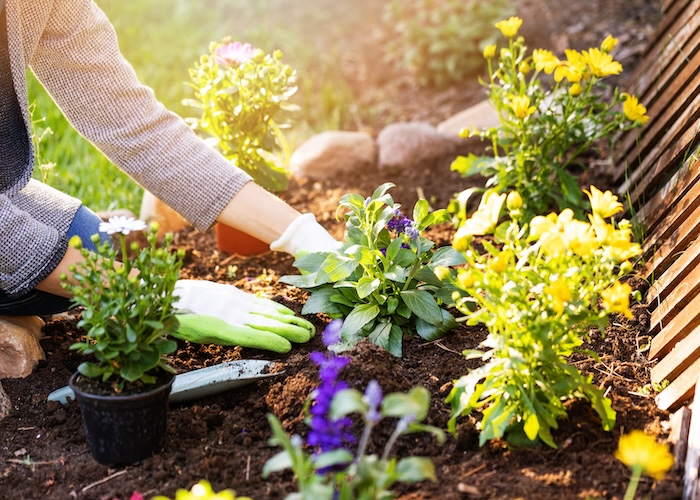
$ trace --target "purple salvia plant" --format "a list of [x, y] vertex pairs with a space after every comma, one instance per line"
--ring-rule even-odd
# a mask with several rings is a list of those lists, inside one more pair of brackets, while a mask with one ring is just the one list
[[[340, 372], [350, 363], [350, 358], [336, 355], [332, 350], [324, 353], [315, 351], [310, 354], [311, 361], [319, 367], [320, 385], [311, 393], [312, 403], [310, 410], [310, 431], [307, 437], [307, 444], [322, 453], [342, 448], [346, 445], [355, 442], [355, 437], [349, 432], [352, 422], [348, 416], [333, 420], [330, 415], [332, 400], [336, 393], [349, 387], [346, 382], [338, 379]], [[323, 336], [324, 343], [328, 348], [340, 340], [340, 331], [342, 327], [342, 320], [338, 319], [330, 322], [324, 331]]]

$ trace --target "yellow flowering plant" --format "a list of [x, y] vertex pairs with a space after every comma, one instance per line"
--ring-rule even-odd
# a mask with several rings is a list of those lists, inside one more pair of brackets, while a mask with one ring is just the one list
[[[499, 49], [495, 44], [484, 47], [483, 54], [488, 66], [489, 82], [482, 82], [500, 118], [500, 125], [483, 131], [462, 130], [462, 137], [477, 136], [489, 141], [493, 157], [459, 156], [450, 167], [464, 176], [479, 174], [487, 178], [486, 189], [500, 193], [515, 190], [523, 197], [523, 215], [526, 219], [553, 209], [572, 208], [578, 218], [582, 216], [586, 204], [571, 170], [583, 168], [582, 155], [590, 152], [603, 141], [613, 142], [621, 132], [643, 125], [648, 119], [645, 107], [633, 96], [607, 84], [606, 78], [622, 73], [622, 66], [611, 54], [618, 40], [609, 35], [599, 46], [582, 51], [566, 50], [562, 59], [548, 50], [536, 49], [530, 53], [518, 31], [523, 19], [513, 17], [495, 24], [508, 43]], [[457, 197], [450, 208], [459, 224], [466, 218], [465, 205]]]
[[620, 437], [615, 457], [631, 469], [632, 475], [625, 495], [623, 500], [633, 500], [640, 479], [643, 474], [647, 475], [656, 480], [661, 480], [673, 465], [674, 459], [668, 445], [657, 442], [655, 438], [639, 430], [634, 430], [629, 433]]
[[[484, 324], [490, 332], [481, 350], [464, 351], [465, 357], [482, 359], [485, 363], [457, 380], [447, 400], [453, 409], [448, 429], [454, 432], [458, 416], [481, 411], [480, 443], [504, 436], [542, 442], [556, 447], [551, 431], [566, 414], [564, 402], [575, 397], [589, 400], [607, 431], [615, 424], [615, 414], [600, 388], [568, 361], [572, 354], [596, 355], [583, 347], [593, 327], [604, 333], [610, 313], [629, 315], [631, 287], [618, 281], [633, 268], [632, 260], [642, 252], [638, 243], [633, 243], [630, 223], [624, 220], [616, 223], [611, 217], [622, 210], [622, 205], [611, 192], [603, 192], [592, 186], [586, 193], [592, 205], [587, 222], [575, 219], [571, 209], [523, 221], [523, 201], [519, 193], [487, 193], [478, 210], [455, 234], [453, 247], [464, 255], [467, 264], [457, 269], [438, 269], [435, 274], [460, 289], [452, 295], [457, 307], [465, 316], [460, 319], [470, 325]], [[499, 224], [504, 205], [509, 217]]]

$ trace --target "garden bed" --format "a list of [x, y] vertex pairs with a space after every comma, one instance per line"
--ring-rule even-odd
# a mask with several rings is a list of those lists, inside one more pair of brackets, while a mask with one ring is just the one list
[[[261, 477], [263, 464], [280, 450], [267, 444], [271, 432], [265, 415], [274, 412], [288, 432], [305, 435], [304, 403], [318, 382], [317, 368], [307, 357], [311, 351], [324, 349], [319, 335], [285, 355], [234, 347], [202, 346], [181, 342], [173, 363], [179, 372], [237, 359], [265, 359], [277, 361], [275, 370], [284, 370], [284, 375], [191, 403], [171, 405], [166, 446], [161, 454], [129, 467], [112, 468], [96, 463], [89, 453], [77, 404], [48, 403], [46, 396], [65, 384], [83, 358], [68, 347], [81, 337], [75, 313], [51, 320], [45, 328], [46, 337], [41, 343], [48, 357], [29, 378], [2, 381], [15, 409], [11, 415], [0, 422], [0, 491], [12, 493], [13, 498], [71, 498], [128, 499], [135, 490], [149, 497], [158, 493], [173, 497], [177, 488], [188, 488], [204, 477], [218, 490], [232, 487], [237, 493], [258, 499], [283, 497], [296, 489], [291, 473], [276, 473], [266, 480]], [[553, 434], [558, 447], [513, 448], [498, 440], [479, 447], [474, 421], [465, 416], [458, 420], [458, 432], [441, 446], [428, 434], [402, 436], [393, 451], [398, 456], [420, 455], [430, 457], [435, 465], [438, 481], [395, 488], [401, 498], [622, 498], [628, 482], [629, 470], [613, 456], [620, 434], [639, 428], [663, 440], [668, 434], [668, 414], [656, 408], [652, 394], [644, 394], [642, 388], [649, 383], [649, 365], [642, 347], [648, 343], [648, 315], [643, 304], [632, 306], [633, 319], [615, 315], [604, 335], [593, 333], [590, 347], [600, 355], [599, 363], [583, 358], [574, 361], [579, 369], [592, 375], [596, 385], [604, 389], [617, 413], [617, 424], [612, 432], [604, 432], [597, 415], [586, 402], [571, 402], [568, 417]], [[405, 391], [418, 384], [429, 389], [432, 404], [426, 423], [445, 429], [451, 411], [444, 401], [453, 381], [477, 365], [461, 356], [463, 350], [476, 348], [486, 335], [485, 328], [461, 326], [440, 341], [427, 343], [417, 336], [405, 339], [403, 358], [395, 358], [374, 345], [362, 343], [349, 353], [352, 360], [341, 376], [352, 386], [362, 390], [372, 378], [378, 380], [385, 392]], [[311, 211], [338, 239], [342, 238], [343, 226], [333, 218], [340, 196], [351, 191], [368, 196], [380, 184], [389, 180], [398, 186], [389, 192], [405, 208], [412, 207], [418, 197], [425, 197], [433, 208], [445, 207], [454, 194], [474, 182], [450, 171], [446, 163], [390, 175], [371, 173], [321, 182], [294, 180], [285, 198], [302, 212]], [[187, 250], [182, 277], [230, 283], [252, 293], [259, 292], [300, 312], [308, 294], [277, 281], [283, 275], [297, 273], [289, 256], [270, 253], [247, 259], [217, 253], [213, 234], [187, 230], [177, 235], [174, 244]], [[560, 11], [546, 5], [560, 2], [522, 1], [526, 23], [546, 11], [555, 30], [550, 36], [531, 41], [530, 46], [560, 43], [563, 36], [569, 45], [581, 48], [597, 44], [609, 32], [641, 44], [650, 33], [654, 2], [637, 0], [587, 3], [586, 12]], [[442, 92], [416, 90], [416, 99], [396, 113], [404, 118], [439, 120], [446, 117], [425, 116], [428, 109], [447, 114], [484, 97], [473, 85], [470, 95], [453, 89]], [[675, 469], [662, 481], [643, 480], [638, 493], [656, 498], [681, 498], [681, 472]], [[455, 230], [447, 223], [424, 234], [439, 246], [449, 245]], [[584, 187], [592, 183], [602, 189], [610, 189], [605, 171], [595, 167], [579, 180]], [[380, 450], [391, 430], [380, 426], [373, 436], [370, 452]], [[385, 88], [387, 102], [407, 102], [399, 87]], [[321, 332], [329, 318], [322, 316], [308, 316]], [[631, 283], [644, 294], [647, 285], [639, 279]], [[623, 62], [626, 72], [632, 72], [634, 56]]]

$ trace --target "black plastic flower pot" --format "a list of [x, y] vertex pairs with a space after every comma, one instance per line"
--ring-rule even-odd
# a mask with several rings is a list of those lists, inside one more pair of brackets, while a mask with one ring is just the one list
[[168, 400], [174, 378], [173, 374], [165, 374], [159, 378], [157, 382], [134, 391], [117, 394], [96, 393], [94, 389], [95, 383], [75, 373], [69, 381], [80, 407], [87, 438], [92, 455], [99, 462], [106, 465], [114, 465], [135, 463], [161, 451], [164, 447], [167, 425]]

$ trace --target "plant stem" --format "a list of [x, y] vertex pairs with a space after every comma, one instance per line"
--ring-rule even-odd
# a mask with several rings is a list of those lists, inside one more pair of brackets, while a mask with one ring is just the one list
[[641, 466], [635, 466], [632, 470], [632, 475], [630, 479], [630, 482], [625, 493], [624, 500], [634, 500], [635, 495], [641, 476]]

